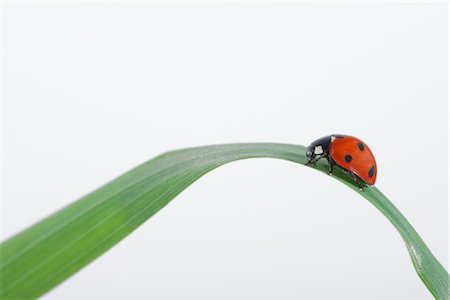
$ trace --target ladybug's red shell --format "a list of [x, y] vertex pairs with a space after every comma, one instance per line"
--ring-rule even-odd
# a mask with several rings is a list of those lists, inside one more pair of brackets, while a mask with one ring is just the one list
[[331, 157], [336, 163], [336, 164], [349, 171], [355, 174], [365, 182], [370, 185], [374, 185], [377, 175], [377, 167], [375, 159], [371, 151], [367, 145], [359, 139], [350, 136], [338, 137], [332, 136], [330, 146], [329, 153]]

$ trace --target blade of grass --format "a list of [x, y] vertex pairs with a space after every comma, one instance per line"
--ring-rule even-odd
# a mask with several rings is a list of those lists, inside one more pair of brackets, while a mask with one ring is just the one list
[[[265, 143], [236, 144], [209, 146], [178, 150], [161, 155], [137, 167], [47, 218], [0, 244], [0, 299], [14, 299], [35, 298], [42, 295], [88, 264], [121, 240], [172, 200], [177, 195], [204, 174], [226, 163], [247, 158], [268, 157], [286, 160], [301, 164], [305, 164], [305, 147], [296, 145]], [[398, 231], [406, 245], [418, 275], [437, 299], [449, 299], [449, 274], [437, 260], [411, 225], [392, 203], [375, 187], [365, 186], [365, 192], [360, 192], [349, 177], [337, 169], [333, 176], [363, 196], [385, 215]], [[327, 174], [328, 167], [326, 163], [320, 161], [314, 168]]]

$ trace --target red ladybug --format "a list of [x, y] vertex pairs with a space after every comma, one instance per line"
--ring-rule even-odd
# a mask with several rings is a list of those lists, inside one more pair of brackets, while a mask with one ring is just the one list
[[359, 188], [363, 190], [362, 181], [369, 185], [374, 185], [377, 175], [377, 167], [375, 159], [369, 147], [363, 142], [355, 137], [335, 134], [333, 135], [326, 136], [315, 141], [307, 148], [306, 154], [307, 164], [316, 164], [316, 162], [322, 158], [327, 158], [330, 167], [329, 174], [332, 174], [334, 165], [341, 167], [345, 173], [350, 174]]

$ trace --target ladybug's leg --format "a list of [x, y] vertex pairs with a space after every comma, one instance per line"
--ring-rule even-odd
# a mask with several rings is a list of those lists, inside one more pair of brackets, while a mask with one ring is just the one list
[[329, 167], [329, 175], [332, 175], [333, 173], [334, 168], [333, 170], [333, 168], [335, 163], [333, 159], [328, 155], [326, 157], [327, 161], [328, 159]]
[[310, 165], [313, 164], [314, 166], [317, 161], [315, 158], [312, 158], [310, 159], [307, 161], [306, 161], [305, 165]]
[[361, 180], [358, 176], [353, 173], [350, 172], [350, 175], [351, 173], [353, 179], [358, 187], [361, 191], [364, 191], [364, 188], [362, 184]]
[[326, 155], [322, 154], [318, 156], [316, 156], [314, 157], [309, 160], [304, 164], [307, 165], [311, 165], [311, 164], [315, 166], [317, 162], [321, 159], [325, 157], [325, 156]]

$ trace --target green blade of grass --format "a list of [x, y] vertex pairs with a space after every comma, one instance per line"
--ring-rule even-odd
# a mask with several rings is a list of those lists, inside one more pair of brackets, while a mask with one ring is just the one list
[[[88, 264], [117, 243], [166, 205], [178, 194], [199, 178], [208, 172], [226, 163], [247, 158], [268, 157], [286, 160], [301, 164], [305, 164], [305, 147], [296, 145], [265, 143], [252, 143], [209, 146], [172, 151], [157, 157], [137, 167], [102, 187], [2, 243], [0, 247], [0, 299], [18, 299], [35, 298], [45, 293]], [[449, 299], [449, 275], [406, 219], [398, 210], [377, 188], [366, 186], [364, 192], [359, 191], [348, 176], [339, 169], [332, 175], [371, 202], [377, 209], [383, 213], [399, 232], [405, 243], [417, 273], [436, 299]], [[320, 162], [313, 168], [326, 173], [328, 169], [326, 162]]]

